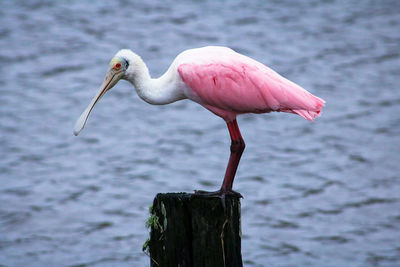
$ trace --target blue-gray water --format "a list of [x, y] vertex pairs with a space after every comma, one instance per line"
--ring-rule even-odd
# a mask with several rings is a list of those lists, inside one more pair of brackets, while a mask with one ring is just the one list
[[242, 193], [242, 252], [245, 266], [400, 266], [400, 1], [274, 1], [244, 1], [196, 1], [181, 3], [174, 1], [81, 1], [1, 1], [0, 6], [0, 172], [0, 266], [148, 266], [149, 258], [140, 250], [148, 235], [144, 223], [148, 215], [148, 208], [157, 192], [190, 191], [195, 189], [214, 190], [220, 186], [229, 154], [229, 136], [224, 121], [195, 103], [184, 101], [165, 106], [151, 106], [139, 99], [130, 84], [122, 81], [100, 101], [81, 135], [74, 138], [72, 131], [75, 121], [94, 95], [103, 80], [110, 59], [120, 48], [130, 48], [142, 56], [154, 76], [161, 75], [181, 50], [207, 45], [225, 45], [264, 63], [327, 101], [322, 116], [313, 124], [296, 115], [280, 113], [257, 115], [243, 115], [237, 118], [247, 145], [237, 174], [234, 189]]

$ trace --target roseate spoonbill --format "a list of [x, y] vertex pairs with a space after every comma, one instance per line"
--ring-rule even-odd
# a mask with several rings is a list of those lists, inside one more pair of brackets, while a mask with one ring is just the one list
[[310, 121], [319, 116], [325, 101], [313, 95], [298, 85], [288, 80], [266, 66], [248, 57], [238, 53], [226, 47], [209, 46], [201, 48], [186, 50], [177, 56], [165, 74], [156, 79], [152, 79], [144, 62], [138, 55], [127, 49], [120, 50], [111, 61], [106, 77], [98, 92], [77, 121], [74, 130], [74, 134], [78, 135], [85, 125], [91, 111], [100, 98], [121, 79], [129, 80], [134, 86], [138, 95], [145, 101], [151, 104], [158, 105], [168, 104], [183, 99], [191, 99], [225, 120], [231, 137], [230, 156], [223, 182], [220, 190], [213, 192], [196, 191], [197, 194], [207, 196], [218, 196], [223, 198], [227, 195], [242, 196], [231, 189], [235, 175], [245, 144], [238, 127], [236, 115], [246, 113], [267, 113], [272, 111], [294, 113]]

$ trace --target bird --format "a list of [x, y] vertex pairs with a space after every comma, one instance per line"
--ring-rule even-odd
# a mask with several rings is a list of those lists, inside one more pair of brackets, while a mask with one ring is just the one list
[[84, 127], [93, 108], [107, 91], [114, 87], [119, 80], [123, 79], [129, 81], [134, 87], [140, 98], [150, 104], [157, 105], [163, 105], [186, 99], [196, 102], [225, 121], [231, 138], [230, 155], [221, 187], [216, 191], [210, 192], [195, 190], [196, 195], [208, 197], [220, 197], [224, 199], [228, 195], [236, 197], [243, 197], [240, 193], [232, 189], [235, 176], [242, 154], [245, 148], [245, 143], [239, 129], [236, 117], [241, 114], [248, 113], [257, 113], [282, 112], [296, 114], [309, 121], [313, 121], [316, 117], [320, 116], [325, 103], [323, 99], [314, 95], [295, 83], [285, 78], [267, 66], [249, 57], [222, 46], [207, 46], [205, 47], [189, 49], [182, 52], [175, 58], [165, 73], [158, 78], [151, 78], [148, 68], [140, 56], [128, 49], [119, 50], [110, 62], [106, 76], [98, 92], [76, 122], [74, 129], [74, 135], [78, 135]]

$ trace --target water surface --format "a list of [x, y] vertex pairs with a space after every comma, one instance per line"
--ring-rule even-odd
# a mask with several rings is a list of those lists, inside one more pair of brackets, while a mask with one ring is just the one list
[[260, 61], [327, 101], [322, 117], [313, 123], [291, 114], [242, 115], [238, 119], [247, 146], [233, 188], [242, 193], [242, 253], [245, 266], [395, 266], [400, 264], [400, 89], [400, 6], [398, 1], [310, 1], [306, 3], [287, 1], [244, 1], [196, 1], [181, 3], [174, 1], [112, 1], [102, 3], [73, 1], [2, 1], [0, 12], [0, 134], [0, 266], [148, 266], [149, 258], [140, 250], [149, 233], [144, 225], [152, 199], [159, 192], [191, 191], [195, 189], [214, 190], [220, 186], [229, 154], [229, 134], [222, 120], [195, 103], [184, 101], [165, 106], [152, 106], [140, 100], [129, 83], [121, 82], [103, 98], [94, 111], [85, 130], [77, 138], [72, 135], [73, 125], [102, 82], [110, 59], [120, 48], [130, 48], [142, 56], [154, 77], [161, 75], [180, 51], [206, 45], [225, 45]]

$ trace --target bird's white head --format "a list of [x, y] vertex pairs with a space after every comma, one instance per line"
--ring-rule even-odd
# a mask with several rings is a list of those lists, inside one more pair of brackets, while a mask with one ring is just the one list
[[131, 50], [123, 49], [118, 52], [112, 59], [109, 64], [109, 68], [106, 75], [105, 79], [98, 92], [85, 110], [78, 119], [75, 125], [73, 134], [77, 136], [84, 127], [86, 123], [90, 113], [95, 105], [108, 90], [115, 86], [120, 79], [127, 79], [132, 71], [133, 67], [134, 66], [130, 66], [132, 61], [133, 55], [135, 55]]

